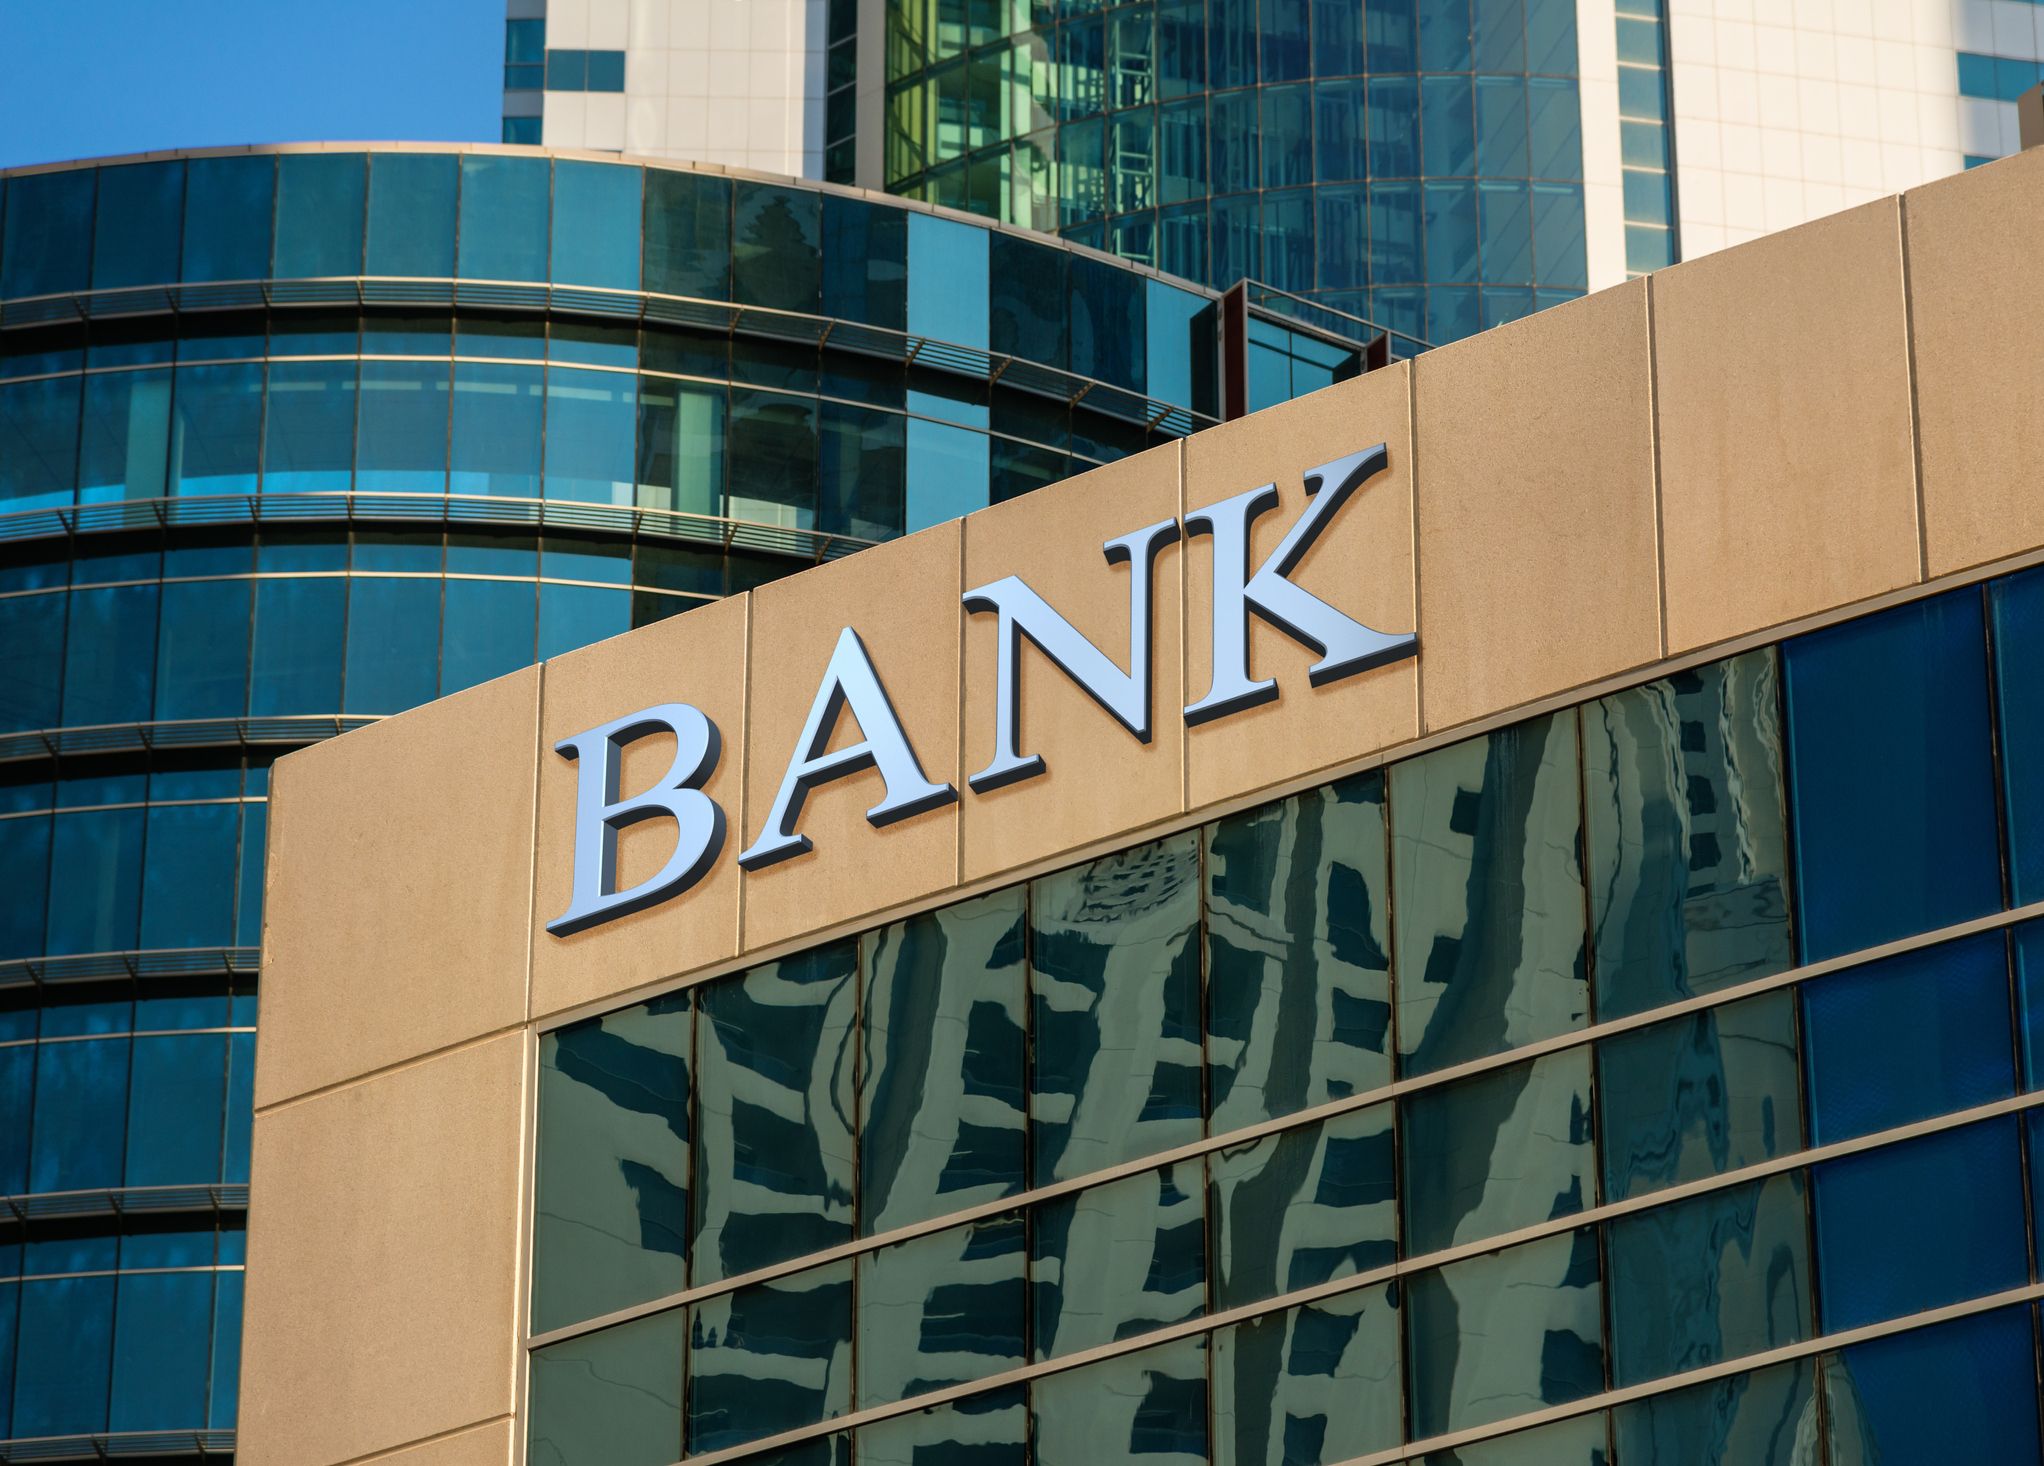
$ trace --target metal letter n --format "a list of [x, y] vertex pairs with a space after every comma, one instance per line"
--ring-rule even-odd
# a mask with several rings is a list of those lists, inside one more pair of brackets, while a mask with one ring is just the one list
[[[555, 752], [578, 762], [571, 900], [568, 910], [545, 926], [550, 935], [565, 937], [607, 921], [646, 908], [686, 891], [705, 875], [722, 848], [725, 834], [724, 812], [699, 788], [713, 774], [720, 755], [720, 736], [714, 724], [693, 705], [667, 704], [652, 707], [557, 742]], [[664, 815], [675, 819], [678, 835], [673, 855], [654, 877], [624, 892], [615, 890], [617, 833], [629, 824]], [[665, 776], [646, 792], [622, 800], [618, 796], [622, 749], [638, 738], [668, 730], [676, 736], [675, 757]]]
[[1187, 725], [1196, 725], [1277, 699], [1279, 692], [1275, 679], [1252, 680], [1249, 669], [1248, 617], [1251, 612], [1321, 656], [1307, 673], [1314, 688], [1416, 654], [1417, 634], [1386, 634], [1360, 623], [1286, 579], [1346, 501], [1389, 462], [1383, 444], [1307, 471], [1302, 478], [1311, 501], [1263, 565], [1250, 571], [1250, 531], [1255, 519], [1280, 503], [1276, 484], [1267, 484], [1186, 516], [1187, 535], [1212, 535], [1212, 684], [1206, 696], [1183, 710]]

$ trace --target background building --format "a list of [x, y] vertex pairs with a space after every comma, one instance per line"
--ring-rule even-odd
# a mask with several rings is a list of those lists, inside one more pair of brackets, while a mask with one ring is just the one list
[[[280, 753], [1193, 431], [1216, 416], [1216, 300], [1107, 256], [903, 201], [787, 180], [506, 149], [308, 147], [199, 153], [16, 170], [0, 180], [0, 907], [0, 1452], [9, 1458], [232, 1451], [269, 768]], [[1289, 397], [1363, 368], [1359, 346], [1266, 322], [1248, 348], [1258, 392]]]

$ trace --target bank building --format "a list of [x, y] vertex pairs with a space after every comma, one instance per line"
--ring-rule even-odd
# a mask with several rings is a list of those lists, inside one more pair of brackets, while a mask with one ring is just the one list
[[2033, 149], [1443, 340], [1373, 324], [1357, 301], [1198, 279], [983, 210], [721, 164], [515, 144], [286, 144], [12, 169], [0, 189], [0, 1182], [0, 1458], [240, 1460], [252, 1466], [1189, 1466], [1841, 1466], [2040, 1461], [2037, 1101], [2044, 1095], [2044, 607], [2042, 153]]

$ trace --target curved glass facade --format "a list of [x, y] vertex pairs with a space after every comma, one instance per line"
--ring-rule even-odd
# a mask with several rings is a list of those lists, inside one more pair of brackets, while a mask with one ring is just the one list
[[556, 1029], [541, 1037], [532, 1260], [529, 1459], [566, 1466], [657, 1466], [690, 1455], [749, 1463], [1475, 1462], [1571, 1466], [2039, 1459], [2035, 1164], [2044, 1109], [2044, 923], [2022, 908], [2044, 835], [2033, 799], [2044, 765], [2032, 713], [2044, 570], [1926, 598], [1550, 713], [1062, 871]]
[[1248, 277], [1436, 344], [1582, 293], [1588, 283], [1575, 0], [1222, 0], [969, 4], [962, 0], [890, 0], [887, 26], [886, 180], [889, 190], [1053, 232], [1218, 288]]
[[0, 186], [0, 883], [0, 1188], [15, 1218], [0, 1243], [0, 1455], [28, 1436], [41, 1456], [231, 1452], [268, 768], [294, 747], [1193, 431], [1216, 416], [1214, 297], [1107, 258], [852, 191], [519, 151], [411, 150], [253, 153], [15, 172]]

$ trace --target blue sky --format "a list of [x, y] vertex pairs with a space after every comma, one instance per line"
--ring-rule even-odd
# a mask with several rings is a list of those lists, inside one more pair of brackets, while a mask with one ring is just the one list
[[171, 148], [315, 140], [496, 141], [500, 135], [503, 0], [0, 0], [0, 167]]

